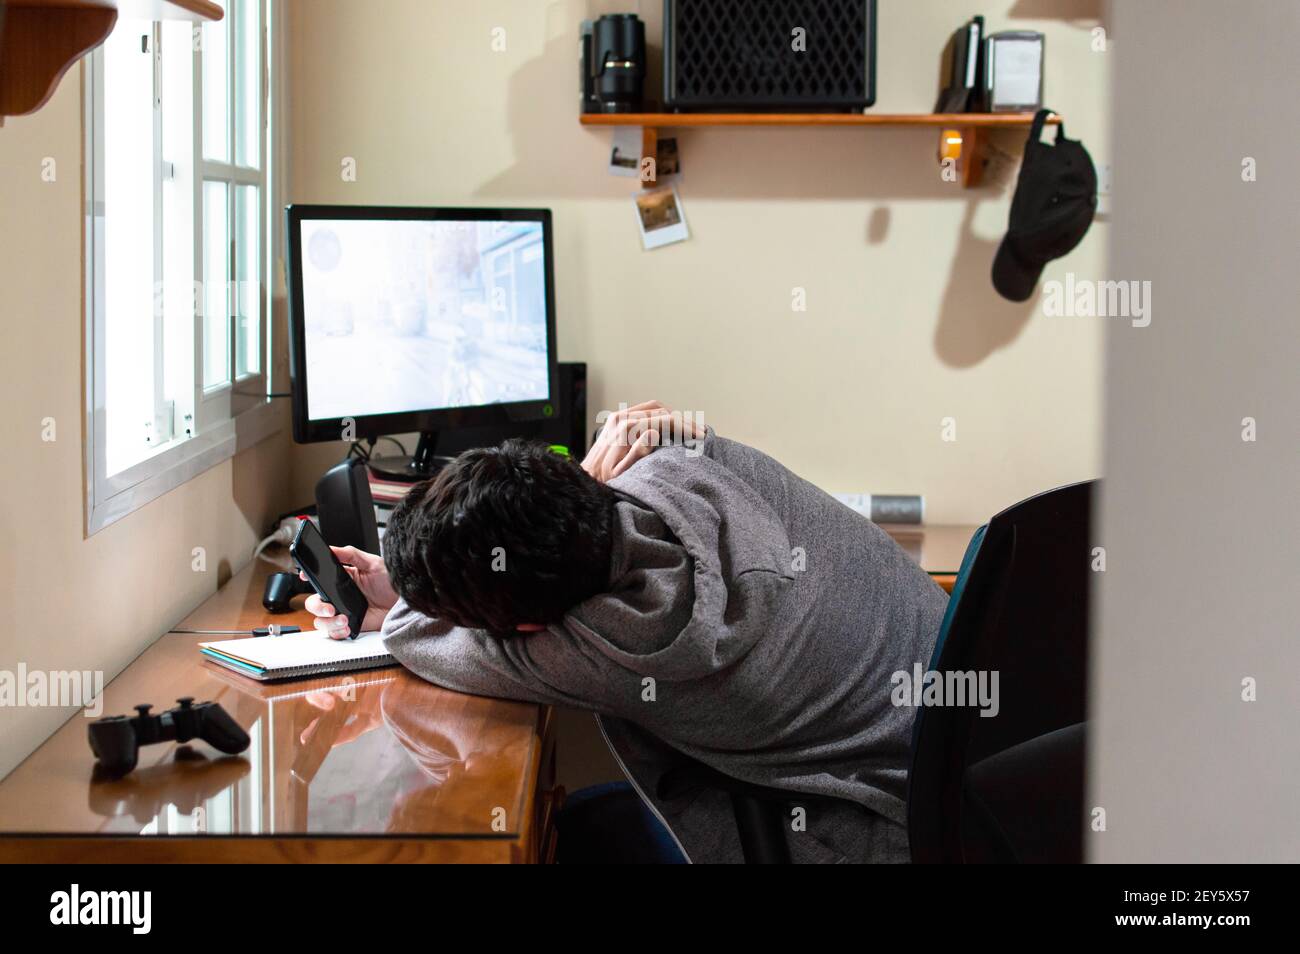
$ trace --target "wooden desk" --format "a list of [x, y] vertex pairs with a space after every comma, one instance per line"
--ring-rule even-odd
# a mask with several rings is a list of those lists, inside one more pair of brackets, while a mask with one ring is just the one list
[[[202, 742], [144, 746], [137, 769], [119, 781], [95, 780], [84, 715], [78, 713], [0, 783], [0, 861], [309, 861], [534, 862], [553, 851], [552, 816], [555, 808], [553, 720], [550, 708], [463, 695], [437, 688], [397, 667], [269, 686], [234, 674], [200, 658], [195, 644], [215, 637], [172, 634], [161, 637], [104, 690], [103, 714], [126, 714], [143, 701], [165, 710], [181, 695], [218, 701], [251, 734], [252, 746], [240, 756], [223, 756]], [[278, 566], [261, 559], [240, 572], [180, 625], [182, 629], [242, 629], [273, 622], [311, 627], [305, 611], [272, 618], [260, 605], [263, 581]], [[950, 590], [974, 526], [886, 527], [943, 588]]]
[[[177, 862], [536, 862], [553, 849], [554, 754], [550, 708], [470, 696], [439, 689], [397, 667], [270, 685], [243, 678], [201, 658], [195, 644], [220, 636], [164, 635], [106, 687], [102, 714], [129, 714], [138, 702], [167, 710], [182, 696], [218, 701], [252, 737], [251, 747], [240, 756], [224, 756], [203, 742], [142, 746], [138, 768], [120, 781], [95, 780], [84, 713], [74, 716], [0, 784], [0, 861], [95, 862], [118, 861]], [[272, 622], [311, 627], [305, 611], [272, 618], [260, 605], [263, 582], [277, 566], [259, 559], [236, 575], [178, 627], [205, 629], [243, 629]]]
[[951, 593], [965, 550], [977, 528], [973, 525], [881, 525], [945, 591]]

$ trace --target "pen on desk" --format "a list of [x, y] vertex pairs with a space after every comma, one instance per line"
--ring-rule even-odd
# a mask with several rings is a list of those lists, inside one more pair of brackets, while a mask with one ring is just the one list
[[222, 630], [190, 629], [174, 629], [168, 631], [171, 633], [207, 635], [251, 635], [255, 637], [273, 637], [301, 632], [301, 628], [294, 626], [281, 626], [272, 624], [264, 627], [257, 627], [250, 630]]

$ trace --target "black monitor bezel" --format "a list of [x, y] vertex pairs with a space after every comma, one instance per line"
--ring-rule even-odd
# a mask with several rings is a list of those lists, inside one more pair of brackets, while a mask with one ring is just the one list
[[385, 435], [496, 425], [545, 419], [554, 415], [558, 392], [552, 216], [550, 209], [289, 204], [286, 208], [289, 353], [293, 438], [299, 444], [343, 439], [345, 417], [310, 420], [308, 408], [301, 258], [301, 222], [320, 219], [451, 221], [512, 221], [535, 222], [542, 224], [546, 307], [548, 399], [540, 400], [353, 416], [355, 438], [377, 438]]

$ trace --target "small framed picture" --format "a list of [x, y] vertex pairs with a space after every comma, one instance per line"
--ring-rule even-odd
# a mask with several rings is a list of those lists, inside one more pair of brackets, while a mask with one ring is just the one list
[[677, 141], [675, 137], [662, 138], [657, 141], [656, 160], [656, 177], [661, 180], [681, 173], [681, 164], [677, 145]]
[[644, 248], [648, 250], [689, 239], [689, 231], [680, 198], [674, 185], [662, 188], [643, 191], [634, 197], [638, 226], [640, 230]]
[[[615, 130], [612, 141], [608, 170], [611, 175], [633, 178], [649, 178], [649, 170], [643, 170], [641, 129], [620, 127]], [[682, 172], [676, 137], [657, 139], [654, 169], [654, 178], [661, 181]]]
[[614, 130], [612, 141], [609, 165], [609, 173], [616, 176], [640, 178], [642, 135], [639, 127], [619, 127]]

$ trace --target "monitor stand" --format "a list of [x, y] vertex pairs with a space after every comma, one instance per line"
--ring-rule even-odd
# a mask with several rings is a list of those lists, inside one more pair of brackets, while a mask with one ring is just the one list
[[433, 453], [437, 440], [437, 432], [426, 431], [421, 432], [414, 456], [370, 457], [368, 464], [369, 468], [377, 477], [402, 482], [416, 482], [432, 477], [444, 466], [451, 461], [450, 457], [437, 455]]

